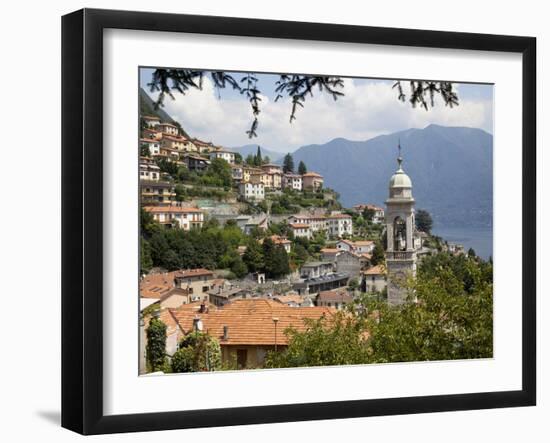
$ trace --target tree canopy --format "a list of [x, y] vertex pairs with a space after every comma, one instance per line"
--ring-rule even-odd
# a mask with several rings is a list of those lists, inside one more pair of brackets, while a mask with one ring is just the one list
[[174, 354], [171, 361], [172, 371], [176, 373], [206, 371], [222, 370], [221, 357], [221, 350], [219, 342], [208, 334], [196, 331], [186, 335], [181, 341], [176, 352]]
[[294, 161], [292, 156], [289, 152], [284, 156], [283, 165], [283, 172], [286, 173], [293, 173], [294, 171]]
[[289, 347], [277, 353], [269, 352], [267, 360], [267, 367], [289, 367], [419, 361], [480, 358], [490, 358], [493, 354], [493, 307], [492, 264], [463, 256], [455, 257], [448, 254], [438, 254], [420, 266], [417, 278], [408, 282], [409, 297], [404, 304], [395, 307], [364, 293], [347, 310], [306, 323], [307, 329], [303, 333], [289, 327], [285, 332], [289, 339]]
[[[166, 95], [175, 100], [174, 91], [184, 95], [193, 89], [202, 90], [205, 76], [209, 75], [216, 90], [231, 88], [247, 98], [250, 106], [252, 117], [252, 122], [246, 132], [249, 138], [256, 137], [259, 123], [259, 117], [261, 110], [262, 93], [258, 86], [258, 77], [256, 73], [244, 73], [241, 78], [237, 78], [234, 74], [223, 71], [208, 71], [184, 69], [157, 69], [153, 72], [151, 80], [148, 84], [151, 92], [158, 92], [158, 96], [154, 104], [155, 110], [164, 105]], [[314, 96], [314, 91], [320, 94], [326, 94], [335, 100], [345, 95], [343, 91], [345, 86], [343, 78], [336, 76], [318, 76], [287, 74], [280, 74], [274, 84], [275, 102], [283, 98], [288, 98], [290, 103], [290, 110], [289, 123], [295, 120], [298, 109], [303, 108], [307, 99]], [[447, 107], [452, 107], [458, 105], [459, 99], [452, 82], [412, 80], [408, 82], [409, 88], [408, 96], [402, 81], [396, 81], [393, 86], [397, 93], [397, 99], [403, 102], [407, 101], [414, 107], [419, 107], [426, 110], [435, 105], [435, 97], [440, 96]]]
[[431, 216], [428, 211], [422, 209], [418, 209], [415, 215], [415, 219], [416, 227], [420, 230], [426, 233], [430, 233], [433, 225], [433, 221]]
[[166, 347], [166, 326], [160, 319], [153, 317], [150, 321], [146, 332], [147, 338], [146, 355], [150, 370], [152, 372], [158, 371], [164, 369], [166, 361], [165, 351]]

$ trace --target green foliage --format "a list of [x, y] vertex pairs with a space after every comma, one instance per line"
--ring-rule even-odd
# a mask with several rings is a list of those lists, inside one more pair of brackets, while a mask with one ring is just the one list
[[493, 322], [492, 283], [484, 279], [480, 268], [473, 261], [469, 266], [474, 278], [469, 292], [464, 289], [468, 284], [460, 279], [450, 268], [441, 268], [433, 275], [423, 273], [411, 286], [411, 291], [418, 299], [418, 303], [409, 302], [399, 307], [390, 307], [383, 302], [377, 306], [378, 318], [368, 320], [368, 329], [372, 336], [369, 342], [375, 362], [382, 362], [490, 358], [493, 354]]
[[255, 156], [253, 154], [248, 154], [245, 160], [245, 163], [249, 166], [255, 166]]
[[180, 343], [178, 349], [174, 354], [171, 361], [172, 371], [176, 373], [206, 371], [213, 371], [222, 369], [221, 356], [221, 350], [219, 342], [214, 338], [202, 332], [196, 331], [185, 336]]
[[187, 196], [185, 187], [180, 184], [177, 184], [175, 187], [176, 201], [181, 202], [185, 201], [185, 200]]
[[237, 255], [231, 266], [231, 272], [234, 273], [237, 278], [242, 278], [247, 275], [248, 271], [248, 269], [246, 265], [243, 261], [241, 257]]
[[151, 255], [151, 249], [148, 241], [141, 237], [140, 240], [140, 274], [144, 274], [148, 273], [151, 268], [153, 267], [153, 263]]
[[300, 160], [298, 168], [298, 172], [301, 176], [302, 175], [306, 173], [307, 173], [307, 168], [304, 162]]
[[382, 245], [381, 241], [376, 241], [375, 244], [372, 254], [371, 260], [371, 264], [374, 266], [385, 263], [385, 256], [384, 249]]
[[353, 278], [349, 280], [348, 285], [349, 289], [352, 291], [359, 289], [359, 282], [357, 278]]
[[154, 234], [162, 229], [159, 223], [155, 221], [153, 215], [146, 211], [142, 208], [140, 208], [140, 231], [142, 236], [146, 239], [150, 238]]
[[284, 158], [283, 163], [283, 172], [286, 173], [293, 173], [294, 171], [294, 161], [292, 155], [289, 153], [287, 153]]
[[416, 210], [415, 218], [415, 222], [416, 226], [419, 230], [429, 234], [431, 231], [433, 225], [433, 221], [431, 216], [429, 212], [422, 209]]
[[293, 254], [293, 258], [294, 264], [298, 267], [302, 265], [308, 260], [309, 256], [308, 252], [304, 246], [298, 243], [294, 245]]
[[176, 162], [174, 162], [165, 158], [157, 158], [155, 161], [161, 172], [169, 174], [172, 177], [176, 177], [178, 172], [179, 168]]
[[243, 158], [241, 154], [237, 152], [235, 152], [235, 164], [239, 164], [239, 165], [243, 163]]
[[140, 147], [140, 156], [145, 157], [150, 157], [151, 155], [149, 148], [147, 144], [142, 144]]
[[268, 278], [278, 278], [287, 274], [290, 272], [289, 259], [287, 253], [282, 245], [275, 245], [271, 239], [268, 237], [264, 239], [263, 246], [264, 266], [264, 270]]
[[260, 146], [257, 147], [257, 152], [254, 158], [254, 166], [256, 166], [258, 167], [262, 165], [263, 161], [261, 150]]
[[231, 168], [229, 164], [225, 160], [218, 158], [214, 158], [211, 162], [206, 171], [203, 177], [203, 184], [213, 186], [221, 186], [229, 188], [232, 186], [232, 179]]
[[210, 269], [232, 267], [238, 256], [235, 251], [238, 245], [246, 243], [246, 237], [236, 225], [229, 225], [220, 227], [216, 219], [206, 221], [202, 229], [194, 229], [190, 231], [184, 231], [180, 229], [160, 229], [153, 234], [149, 240], [151, 258], [154, 266], [161, 267], [170, 271], [178, 269], [203, 267]]
[[363, 212], [362, 215], [365, 221], [373, 223], [372, 222], [375, 215], [375, 210], [371, 208], [367, 207], [366, 207]]
[[363, 323], [352, 317], [348, 316], [341, 311], [328, 318], [321, 318], [317, 320], [304, 320], [307, 327], [306, 332], [299, 332], [295, 329], [289, 328], [284, 331], [289, 340], [289, 345], [285, 350], [277, 352], [269, 352], [266, 358], [266, 367], [270, 368], [293, 367], [303, 367], [333, 365], [360, 364], [369, 361], [368, 349]]
[[146, 331], [147, 337], [146, 356], [151, 372], [162, 370], [165, 364], [166, 358], [166, 326], [159, 318], [152, 318]]
[[264, 259], [263, 250], [260, 244], [252, 237], [247, 244], [247, 248], [243, 256], [243, 260], [247, 267], [250, 272], [262, 272], [264, 267]]
[[480, 358], [490, 358], [493, 354], [493, 306], [492, 265], [476, 259], [452, 257], [447, 254], [440, 254], [420, 267], [417, 279], [408, 282], [409, 297], [406, 303], [397, 306], [389, 305], [378, 295], [363, 294], [344, 314], [340, 312], [333, 317], [306, 322], [306, 331], [301, 332], [291, 329], [284, 331], [290, 341], [288, 347], [282, 352], [268, 354], [267, 367], [284, 367], [397, 362]]

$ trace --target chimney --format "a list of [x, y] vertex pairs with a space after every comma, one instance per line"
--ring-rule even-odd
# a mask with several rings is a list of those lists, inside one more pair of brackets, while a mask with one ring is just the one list
[[203, 301], [200, 305], [199, 311], [197, 312], [201, 313], [205, 313], [206, 311], [206, 306], [204, 302]]
[[196, 316], [193, 320], [193, 330], [196, 331], [202, 331], [203, 327], [202, 321], [201, 320], [199, 316]]
[[229, 338], [229, 327], [226, 325], [224, 325], [223, 328], [223, 340], [228, 340]]

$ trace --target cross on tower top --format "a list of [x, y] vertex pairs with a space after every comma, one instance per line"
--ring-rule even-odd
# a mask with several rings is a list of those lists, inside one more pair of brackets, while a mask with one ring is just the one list
[[400, 138], [398, 141], [398, 155], [397, 162], [398, 160], [399, 169], [401, 169], [402, 168], [402, 164], [403, 160], [401, 153], [401, 149]]

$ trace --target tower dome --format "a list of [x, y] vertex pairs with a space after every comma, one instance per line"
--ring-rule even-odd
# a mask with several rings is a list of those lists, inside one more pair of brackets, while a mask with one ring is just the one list
[[389, 188], [412, 188], [412, 183], [410, 178], [403, 170], [401, 166], [401, 156], [398, 160], [399, 162], [399, 168], [390, 179]]
[[390, 198], [412, 198], [412, 182], [410, 178], [404, 171], [402, 167], [403, 159], [401, 156], [401, 147], [399, 143], [398, 147], [399, 151], [399, 155], [397, 159], [398, 164], [398, 168], [391, 178], [389, 184], [389, 190]]

